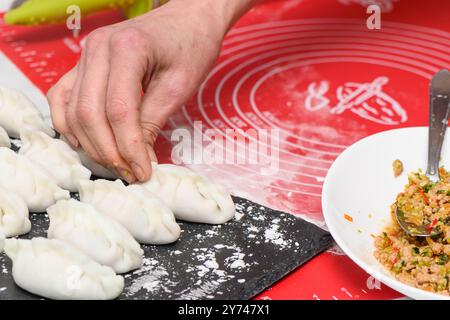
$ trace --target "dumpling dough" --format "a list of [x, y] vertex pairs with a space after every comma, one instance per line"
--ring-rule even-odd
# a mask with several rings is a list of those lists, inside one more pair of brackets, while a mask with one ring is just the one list
[[89, 180], [91, 175], [90, 171], [82, 165], [78, 154], [68, 145], [63, 141], [58, 139], [54, 139], [41, 132], [33, 132], [29, 131], [21, 134], [22, 146], [18, 153], [23, 155], [42, 168], [53, 181], [61, 188], [74, 192], [78, 192], [78, 185], [80, 180]]
[[123, 277], [116, 275], [112, 268], [106, 266], [102, 266], [77, 249], [62, 241], [54, 239], [36, 238], [31, 240], [5, 239], [5, 252], [13, 262], [12, 274], [16, 284], [23, 289], [37, 295], [52, 299], [63, 300], [107, 300], [117, 298], [124, 289], [124, 281]]
[[0, 147], [5, 147], [10, 148], [11, 146], [11, 142], [7, 133], [1, 126], [0, 128]]
[[148, 191], [138, 186], [127, 187], [119, 180], [114, 181], [102, 180], [94, 181], [80, 181], [80, 197], [81, 201], [92, 205], [101, 213], [115, 220], [124, 226], [138, 242], [146, 244], [167, 244], [176, 241], [180, 235], [180, 227], [176, 222], [173, 214], [169, 208]]
[[221, 224], [233, 219], [235, 212], [235, 207], [232, 199], [230, 195], [222, 186], [212, 183], [202, 176], [185, 167], [168, 164], [160, 164], [152, 163], [153, 170], [151, 179], [147, 182], [142, 184], [147, 189], [158, 196], [174, 213], [177, 219], [193, 222], [213, 224]]
[[25, 234], [29, 232], [31, 228], [31, 224], [29, 218], [29, 212], [26, 203], [18, 195], [3, 188], [0, 188], [0, 231], [7, 237], [13, 237]]
[[82, 164], [92, 172], [92, 174], [100, 178], [113, 180], [118, 178], [118, 176], [113, 172], [108, 169], [97, 163], [88, 156], [84, 150], [78, 148], [77, 152]]
[[70, 198], [70, 193], [58, 187], [44, 171], [25, 157], [15, 153], [11, 150], [6, 148], [0, 148], [0, 186], [19, 195], [25, 202], [28, 208], [32, 212], [45, 212], [47, 208], [57, 201]]
[[[89, 157], [87, 153], [81, 148], [77, 148], [79, 149], [74, 150], [78, 155], [79, 159], [80, 159], [83, 166], [90, 170], [92, 174], [99, 178], [115, 180], [115, 179], [119, 178], [115, 173], [99, 164]], [[65, 136], [61, 136], [61, 140], [63, 141], [68, 145], [69, 145], [67, 141], [64, 137]]]
[[47, 209], [50, 220], [50, 225], [48, 231], [48, 238], [51, 239], [55, 238], [66, 242], [77, 248], [99, 263], [113, 268], [116, 273], [124, 273], [141, 267], [142, 261], [143, 251], [133, 237], [124, 227], [114, 220], [106, 216], [99, 213], [95, 208], [88, 204], [71, 199], [59, 201], [54, 205]]
[[37, 108], [27, 97], [17, 90], [0, 87], [0, 124], [8, 133], [12, 138], [19, 138], [22, 131], [41, 131], [52, 137], [55, 135], [54, 130], [46, 124], [44, 118]]
[[3, 234], [1, 230], [0, 231], [0, 253], [4, 252], [3, 251], [5, 239], [5, 235]]

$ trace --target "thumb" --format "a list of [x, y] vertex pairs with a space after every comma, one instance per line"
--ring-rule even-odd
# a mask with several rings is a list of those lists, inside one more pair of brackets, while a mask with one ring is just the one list
[[154, 152], [154, 147], [148, 144], [147, 147], [147, 152], [150, 159], [152, 163], [154, 163], [152, 162], [158, 163], [158, 161], [155, 151]]
[[175, 81], [176, 77], [164, 76], [156, 83], [151, 83], [146, 91], [142, 102], [141, 115], [141, 125], [144, 136], [144, 140], [147, 144], [147, 150], [151, 160], [157, 162], [157, 158], [153, 148], [157, 138], [171, 115], [181, 108], [188, 98], [189, 97], [185, 94], [187, 86], [183, 81]]
[[157, 123], [150, 119], [145, 118], [147, 117], [142, 117], [141, 122], [141, 126], [143, 131], [144, 141], [146, 144], [147, 152], [152, 162], [158, 162], [156, 154], [154, 150], [154, 146], [157, 138], [162, 129], [167, 121], [162, 121]]

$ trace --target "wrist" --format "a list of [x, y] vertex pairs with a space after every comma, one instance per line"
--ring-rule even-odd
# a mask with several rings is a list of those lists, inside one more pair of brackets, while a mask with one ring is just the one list
[[251, 8], [258, 0], [171, 0], [170, 2], [174, 5], [179, 7], [185, 11], [194, 10], [201, 19], [198, 21], [203, 21], [203, 19], [208, 19], [217, 26], [223, 37], [237, 20]]

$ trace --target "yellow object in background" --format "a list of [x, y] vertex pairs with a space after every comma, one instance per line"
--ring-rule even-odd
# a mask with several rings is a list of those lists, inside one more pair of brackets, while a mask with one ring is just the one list
[[145, 13], [155, 8], [168, 2], [168, 0], [138, 0], [124, 12], [128, 18], [133, 18], [140, 15]]
[[168, 1], [142, 0], [28, 0], [18, 7], [11, 10], [5, 14], [4, 19], [5, 23], [19, 25], [32, 25], [64, 22], [67, 17], [67, 8], [74, 5], [79, 6], [82, 16], [108, 9], [122, 9], [125, 13], [127, 17], [131, 18], [147, 12], [160, 4], [166, 3]]
[[149, 10], [153, 9], [153, 0], [136, 0], [134, 4], [127, 9], [125, 11], [126, 16], [129, 18], [133, 18], [142, 14], [149, 11]]

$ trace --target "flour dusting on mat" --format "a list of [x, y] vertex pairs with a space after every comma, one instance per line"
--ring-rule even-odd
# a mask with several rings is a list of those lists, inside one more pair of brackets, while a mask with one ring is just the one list
[[[283, 264], [283, 258], [275, 258], [294, 254], [303, 255], [309, 250], [312, 243], [307, 239], [298, 236], [301, 226], [293, 232], [285, 227], [305, 222], [285, 213], [274, 214], [271, 210], [264, 207], [250, 205], [244, 200], [239, 199], [236, 205], [236, 212], [234, 221], [224, 225], [198, 225], [187, 223], [181, 223], [181, 227], [184, 231], [180, 239], [173, 247], [167, 245], [164, 251], [159, 247], [153, 247], [152, 259], [145, 259], [143, 268], [126, 276], [126, 283], [130, 283], [125, 290], [123, 298], [130, 299], [144, 296], [149, 299], [163, 297], [171, 299], [226, 299], [239, 297], [239, 291], [246, 291], [246, 284], [274, 273], [278, 262]], [[170, 257], [169, 261], [163, 257]]]

